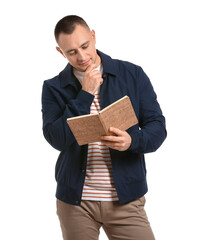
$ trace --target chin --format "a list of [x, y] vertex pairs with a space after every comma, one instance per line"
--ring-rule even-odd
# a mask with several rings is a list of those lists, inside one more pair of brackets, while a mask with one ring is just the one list
[[85, 67], [81, 68], [83, 67], [80, 67], [76, 68], [76, 69], [81, 72], [85, 72], [87, 68], [88, 67]]

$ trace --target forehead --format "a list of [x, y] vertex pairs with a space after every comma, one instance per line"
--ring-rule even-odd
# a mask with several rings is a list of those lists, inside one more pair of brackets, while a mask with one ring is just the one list
[[73, 48], [77, 48], [82, 45], [82, 44], [90, 39], [91, 35], [91, 31], [87, 28], [80, 25], [77, 25], [75, 29], [72, 34], [60, 33], [58, 40], [58, 45], [59, 43], [60, 48], [64, 49]]

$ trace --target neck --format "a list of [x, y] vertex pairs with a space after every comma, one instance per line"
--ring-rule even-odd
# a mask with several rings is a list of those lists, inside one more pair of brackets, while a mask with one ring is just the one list
[[96, 53], [96, 58], [95, 62], [98, 67], [101, 63], [101, 59], [100, 56]]

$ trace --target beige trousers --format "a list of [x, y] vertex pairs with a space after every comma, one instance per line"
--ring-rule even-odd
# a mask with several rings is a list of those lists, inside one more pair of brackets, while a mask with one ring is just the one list
[[59, 218], [63, 236], [63, 240], [97, 240], [99, 235], [99, 230], [101, 226], [102, 226], [109, 240], [153, 240], [155, 239], [150, 226], [146, 213], [144, 209], [145, 201], [145, 197], [142, 197], [129, 203], [121, 205], [118, 201], [113, 201], [109, 202], [103, 201], [82, 201], [80, 206], [71, 205], [61, 201], [57, 199], [57, 214]]

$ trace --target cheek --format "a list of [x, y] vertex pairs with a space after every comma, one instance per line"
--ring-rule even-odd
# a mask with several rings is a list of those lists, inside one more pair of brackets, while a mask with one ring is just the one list
[[97, 55], [96, 50], [92, 50], [92, 51], [91, 55], [94, 60], [95, 60]]
[[96, 50], [95, 45], [91, 45], [89, 48], [89, 53], [94, 56], [95, 56], [96, 52]]
[[71, 64], [75, 64], [75, 59], [72, 57], [67, 57], [67, 59]]

